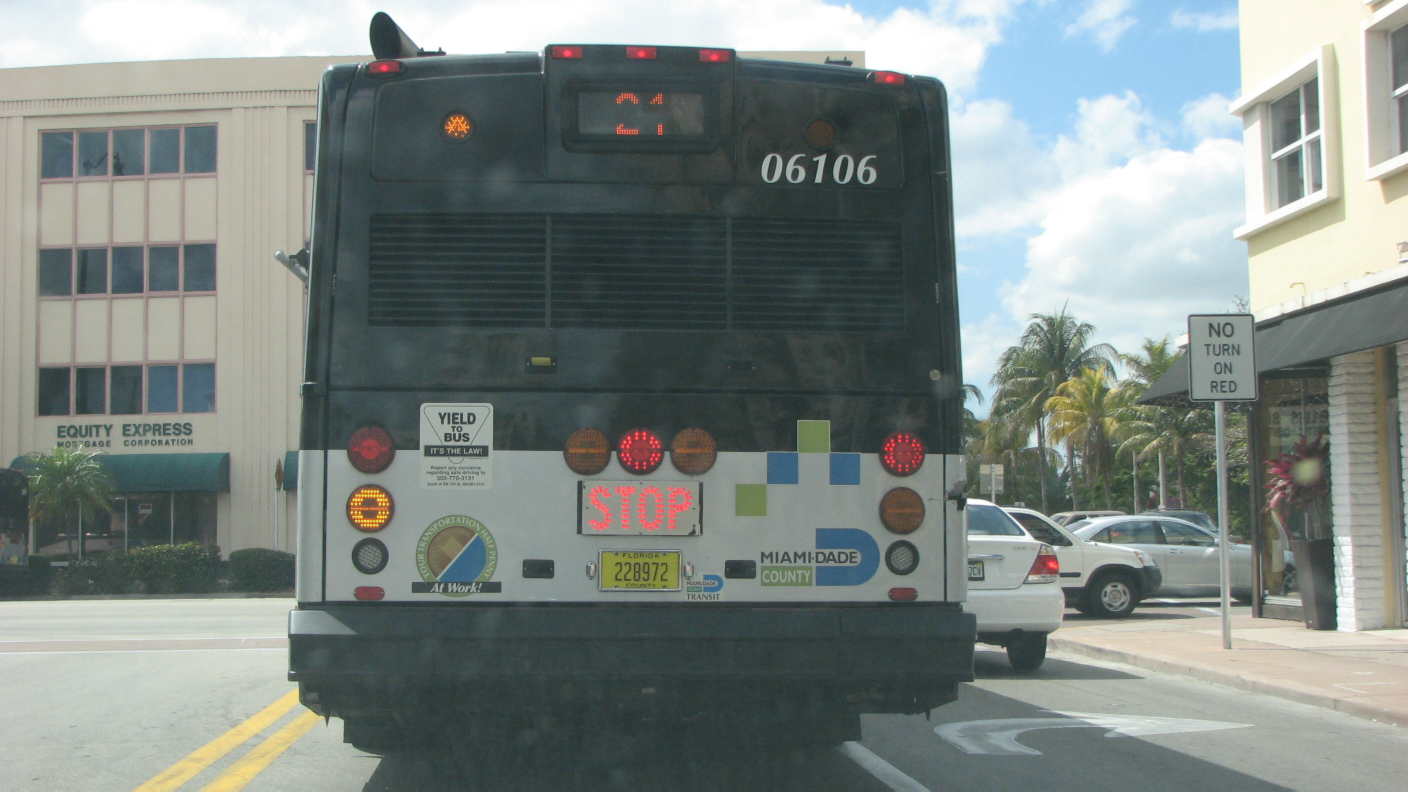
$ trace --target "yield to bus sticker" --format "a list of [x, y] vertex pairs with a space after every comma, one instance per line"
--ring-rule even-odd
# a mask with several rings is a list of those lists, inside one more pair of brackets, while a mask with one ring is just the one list
[[486, 403], [427, 403], [421, 405], [420, 435], [422, 486], [429, 489], [453, 489], [486, 488], [492, 486], [493, 406]]
[[474, 518], [462, 515], [449, 515], [437, 519], [428, 526], [417, 544], [416, 555], [417, 568], [422, 580], [411, 583], [412, 593], [427, 593], [460, 596], [483, 593], [501, 593], [501, 582], [491, 580], [497, 566], [497, 548], [493, 535], [485, 525]]

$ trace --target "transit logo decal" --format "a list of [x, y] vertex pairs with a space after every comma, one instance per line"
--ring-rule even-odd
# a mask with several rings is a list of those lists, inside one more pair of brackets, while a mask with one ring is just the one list
[[877, 570], [880, 556], [878, 546], [873, 537], [864, 530], [849, 529], [816, 529], [815, 549], [791, 551], [763, 551], [760, 555], [760, 576], [762, 586], [855, 586], [868, 582]]
[[493, 535], [485, 525], [474, 518], [462, 515], [448, 515], [431, 522], [417, 544], [416, 555], [417, 568], [423, 580], [411, 583], [412, 593], [431, 593], [457, 597], [485, 593], [500, 593], [502, 584], [491, 580], [497, 565], [497, 548]]
[[700, 580], [690, 579], [686, 581], [686, 599], [692, 601], [715, 601], [720, 599], [720, 594], [725, 584], [724, 580], [720, 575], [712, 574], [704, 574]]

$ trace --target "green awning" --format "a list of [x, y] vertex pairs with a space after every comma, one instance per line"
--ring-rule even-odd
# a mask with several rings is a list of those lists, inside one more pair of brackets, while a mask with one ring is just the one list
[[[121, 493], [185, 491], [196, 492], [229, 492], [229, 453], [159, 453], [154, 454], [101, 454], [97, 457], [99, 462], [113, 477], [116, 490]], [[26, 457], [20, 456], [11, 465], [22, 470], [28, 467]]]
[[289, 451], [284, 455], [283, 462], [283, 472], [282, 485], [281, 489], [287, 491], [296, 491], [297, 489], [299, 467], [298, 464], [298, 451]]

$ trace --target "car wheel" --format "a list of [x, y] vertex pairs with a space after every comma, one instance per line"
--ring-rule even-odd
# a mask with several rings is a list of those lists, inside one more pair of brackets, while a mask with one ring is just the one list
[[1023, 632], [1013, 637], [1006, 646], [1009, 662], [1013, 670], [1020, 672], [1031, 672], [1037, 670], [1044, 661], [1047, 649], [1047, 633], [1029, 633]]
[[1132, 613], [1138, 601], [1136, 585], [1130, 576], [1119, 572], [1104, 572], [1097, 575], [1088, 587], [1087, 598], [1087, 606], [1092, 614], [1112, 618], [1124, 618]]

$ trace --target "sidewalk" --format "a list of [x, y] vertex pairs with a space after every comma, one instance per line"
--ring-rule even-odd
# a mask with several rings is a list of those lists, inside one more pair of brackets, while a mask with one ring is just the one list
[[1062, 628], [1051, 635], [1049, 646], [1054, 651], [1125, 663], [1136, 667], [1191, 676], [1239, 688], [1329, 708], [1387, 723], [1408, 727], [1408, 629], [1359, 632], [1312, 631], [1297, 622], [1253, 618], [1244, 611], [1231, 618], [1232, 650], [1222, 649], [1221, 617], [1213, 615], [1186, 616], [1138, 610], [1126, 620], [1082, 623], [1079, 618], [1068, 618]]

